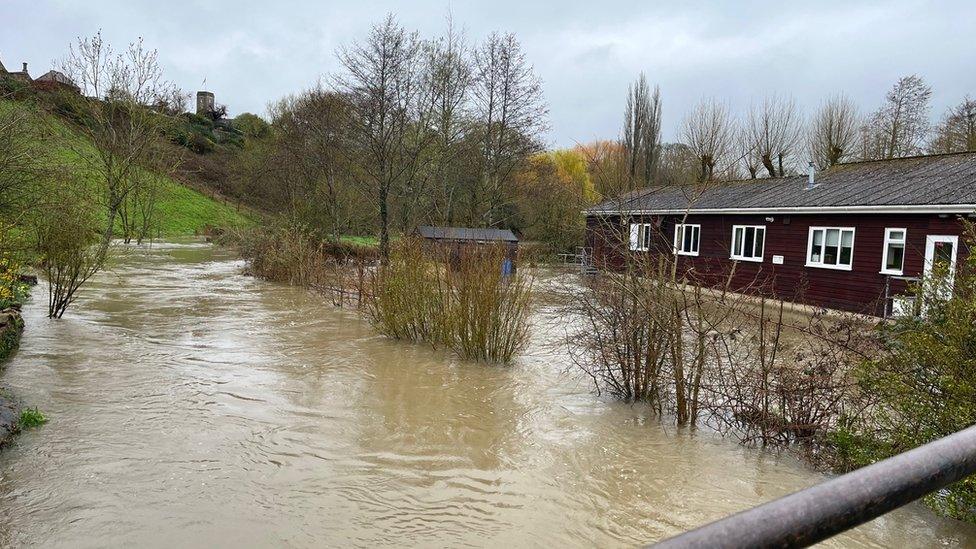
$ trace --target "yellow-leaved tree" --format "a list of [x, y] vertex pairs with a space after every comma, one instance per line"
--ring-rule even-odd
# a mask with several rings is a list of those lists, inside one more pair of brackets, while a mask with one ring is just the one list
[[563, 149], [533, 155], [517, 176], [516, 181], [520, 198], [520, 223], [525, 240], [542, 242], [550, 253], [574, 251], [575, 247], [582, 245], [585, 223], [582, 211], [599, 200], [600, 196], [595, 189], [588, 170], [587, 159], [581, 151], [574, 149]]

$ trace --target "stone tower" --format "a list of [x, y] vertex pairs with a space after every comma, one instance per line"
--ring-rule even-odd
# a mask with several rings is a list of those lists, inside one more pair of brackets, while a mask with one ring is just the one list
[[203, 115], [214, 110], [215, 102], [214, 94], [212, 92], [204, 91], [198, 91], [196, 95], [196, 113], [199, 115]]

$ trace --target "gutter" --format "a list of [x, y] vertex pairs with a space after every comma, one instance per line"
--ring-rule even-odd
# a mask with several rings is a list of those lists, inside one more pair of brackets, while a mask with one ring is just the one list
[[757, 208], [699, 208], [671, 209], [603, 210], [599, 211], [583, 210], [586, 217], [596, 216], [621, 215], [685, 215], [764, 214], [848, 214], [859, 213], [870, 214], [875, 213], [898, 214], [971, 214], [976, 213], [976, 204], [956, 204], [940, 205], [927, 204], [923, 205], [881, 205], [859, 206], [812, 206]]

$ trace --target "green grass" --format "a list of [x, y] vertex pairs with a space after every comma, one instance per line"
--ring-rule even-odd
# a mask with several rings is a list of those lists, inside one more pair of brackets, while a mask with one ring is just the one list
[[365, 236], [344, 235], [339, 238], [341, 242], [367, 247], [379, 247], [379, 240], [377, 237], [369, 235]]
[[[248, 216], [238, 212], [235, 207], [215, 200], [169, 177], [163, 177], [161, 194], [156, 203], [156, 215], [158, 234], [162, 237], [191, 235], [202, 232], [206, 226], [242, 226], [254, 223]], [[94, 153], [94, 145], [58, 117], [41, 112], [39, 108], [28, 102], [19, 102], [8, 100], [0, 100], [0, 113], [15, 109], [33, 109], [33, 120], [40, 139], [51, 139], [50, 150], [55, 161], [63, 165], [83, 181], [87, 181], [93, 190], [98, 190], [98, 176], [91, 172], [84, 156]]]
[[159, 230], [162, 236], [192, 235], [200, 232], [206, 226], [240, 226], [249, 225], [253, 222], [233, 206], [213, 199], [195, 190], [173, 181], [169, 180], [165, 186], [161, 197], [156, 206]]
[[36, 408], [27, 408], [21, 411], [21, 412], [18, 424], [21, 430], [25, 430], [32, 429], [43, 425], [48, 422], [48, 418]]

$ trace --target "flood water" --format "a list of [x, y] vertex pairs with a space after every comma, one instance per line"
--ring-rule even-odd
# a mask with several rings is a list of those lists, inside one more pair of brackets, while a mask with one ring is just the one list
[[[633, 546], [667, 536], [818, 482], [824, 478], [793, 459], [742, 447], [709, 434], [692, 435], [658, 424], [643, 409], [602, 399], [570, 368], [566, 356], [546, 344], [555, 318], [542, 310], [535, 319], [534, 340], [523, 360], [510, 368], [468, 363], [423, 346], [390, 341], [376, 334], [353, 311], [334, 309], [323, 299], [301, 290], [247, 278], [232, 254], [197, 242], [130, 251], [111, 272], [101, 274], [61, 322], [44, 319], [44, 288], [25, 310], [27, 327], [21, 348], [0, 378], [0, 384], [50, 417], [48, 425], [22, 435], [0, 454], [0, 546], [139, 546], [143, 547], [356, 546]], [[974, 546], [976, 528], [937, 517], [920, 505], [913, 505], [829, 542], [840, 547]]]

